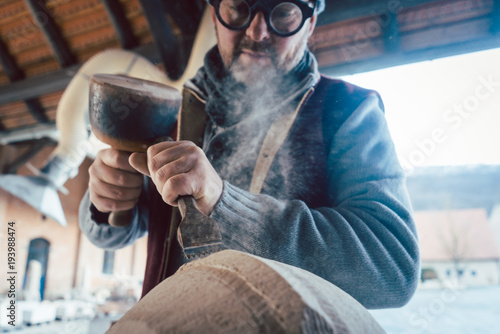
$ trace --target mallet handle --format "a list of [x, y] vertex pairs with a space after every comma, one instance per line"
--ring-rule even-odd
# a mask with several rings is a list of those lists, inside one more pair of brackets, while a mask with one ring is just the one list
[[108, 222], [111, 226], [116, 227], [127, 227], [131, 223], [133, 216], [133, 210], [131, 209], [129, 210], [119, 211], [113, 212], [109, 215]]

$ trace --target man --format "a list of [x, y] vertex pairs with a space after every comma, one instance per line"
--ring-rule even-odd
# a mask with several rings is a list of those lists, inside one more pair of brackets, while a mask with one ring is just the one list
[[[172, 213], [179, 196], [192, 194], [199, 210], [217, 221], [224, 246], [303, 268], [335, 284], [369, 308], [395, 307], [405, 304], [414, 293], [419, 271], [418, 245], [403, 176], [383, 114], [383, 105], [377, 93], [322, 76], [318, 73], [316, 60], [307, 48], [307, 41], [314, 29], [318, 14], [324, 9], [324, 2], [283, 1], [209, 0], [219, 44], [206, 54], [205, 63], [196, 76], [185, 85], [182, 110], [201, 108], [203, 114], [201, 140], [161, 142], [149, 148], [147, 154], [129, 154], [111, 149], [100, 152], [90, 169], [89, 193], [81, 202], [80, 225], [83, 232], [97, 246], [112, 249], [124, 247], [148, 232], [148, 255], [143, 294], [176, 271], [183, 262], [179, 244], [167, 242]], [[109, 212], [134, 209], [127, 227], [119, 228], [108, 225]], [[142, 174], [150, 176], [144, 184]]]

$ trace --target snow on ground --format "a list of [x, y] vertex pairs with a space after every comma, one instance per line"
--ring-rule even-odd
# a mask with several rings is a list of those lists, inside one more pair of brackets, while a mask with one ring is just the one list
[[369, 311], [389, 334], [488, 334], [500, 334], [500, 286], [489, 286], [491, 287], [473, 288], [419, 290], [408, 304], [402, 308]]

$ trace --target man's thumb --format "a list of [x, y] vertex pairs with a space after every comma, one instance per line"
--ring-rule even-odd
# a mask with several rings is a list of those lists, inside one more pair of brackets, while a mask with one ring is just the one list
[[150, 176], [149, 170], [147, 164], [147, 154], [145, 153], [141, 153], [135, 152], [130, 155], [129, 160], [130, 165], [139, 172], [145, 175]]

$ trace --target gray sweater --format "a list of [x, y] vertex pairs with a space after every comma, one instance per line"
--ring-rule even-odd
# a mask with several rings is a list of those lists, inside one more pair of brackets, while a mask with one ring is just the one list
[[[233, 169], [216, 161], [226, 161], [228, 157], [220, 156], [220, 143], [215, 139], [231, 133], [234, 127], [206, 132], [204, 150], [224, 182], [223, 193], [212, 214], [220, 228], [224, 244], [228, 248], [246, 252], [299, 267], [309, 271], [331, 282], [350, 294], [368, 308], [398, 307], [407, 303], [415, 291], [419, 274], [419, 255], [418, 244], [403, 172], [398, 162], [384, 116], [383, 106], [377, 93], [323, 77], [315, 92], [302, 109], [287, 140], [278, 153], [260, 195], [248, 193], [249, 178], [240, 175], [249, 161], [254, 161], [263, 138], [248, 137], [240, 140], [256, 142], [257, 151], [231, 152], [230, 155], [239, 154], [238, 159], [232, 160]], [[128, 228], [114, 228], [98, 220], [99, 213], [90, 205], [88, 194], [83, 199], [80, 209], [80, 228], [92, 243], [102, 248], [117, 249], [127, 246], [146, 234], [148, 229], [148, 194], [144, 191], [136, 208], [134, 222]], [[265, 124], [259, 123], [265, 133], [267, 129]]]

